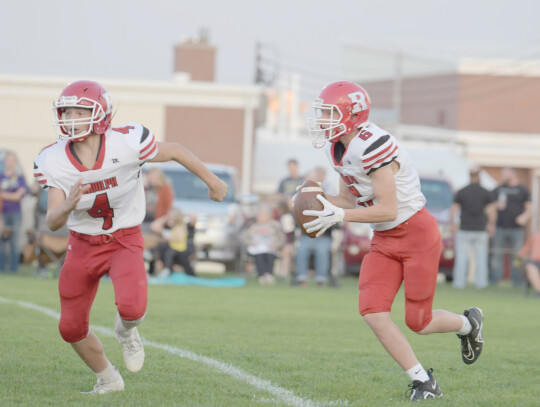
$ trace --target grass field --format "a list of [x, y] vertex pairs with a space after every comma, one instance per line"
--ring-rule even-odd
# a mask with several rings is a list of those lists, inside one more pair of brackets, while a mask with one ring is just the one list
[[[57, 321], [59, 306], [56, 280], [41, 280], [33, 277], [27, 268], [18, 275], [0, 274], [0, 406], [366, 406], [397, 406], [411, 403], [404, 396], [409, 380], [393, 360], [383, 350], [357, 312], [357, 291], [355, 278], [344, 278], [340, 288], [316, 287], [293, 287], [282, 281], [274, 287], [261, 287], [251, 277], [243, 288], [214, 288], [187, 286], [150, 286], [147, 316], [139, 331], [146, 343], [146, 362], [142, 371], [136, 374], [128, 372], [123, 365], [120, 347], [112, 332], [115, 311], [112, 283], [102, 282], [92, 311], [91, 322], [113, 364], [119, 367], [126, 384], [126, 392], [97, 396], [85, 396], [78, 392], [91, 390], [96, 378], [58, 334]], [[442, 406], [540, 406], [540, 317], [540, 299], [523, 296], [523, 292], [507, 285], [478, 292], [473, 289], [458, 291], [443, 283], [438, 288], [434, 306], [460, 313], [471, 305], [479, 305], [485, 312], [484, 351], [477, 364], [467, 366], [460, 360], [459, 341], [454, 334], [441, 334], [422, 337], [409, 332], [403, 321], [403, 295], [399, 294], [392, 311], [393, 319], [406, 333], [424, 367], [432, 367], [444, 393], [443, 398], [426, 402]]]

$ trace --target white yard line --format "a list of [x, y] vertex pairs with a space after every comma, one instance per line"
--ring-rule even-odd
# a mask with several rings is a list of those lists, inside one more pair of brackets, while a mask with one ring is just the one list
[[[145, 346], [159, 349], [180, 357], [204, 364], [224, 374], [231, 376], [256, 388], [272, 394], [275, 398], [260, 400], [264, 402], [283, 403], [295, 407], [313, 407], [346, 406], [349, 404], [347, 400], [343, 400], [324, 402], [319, 402], [297, 396], [293, 391], [277, 386], [268, 380], [262, 379], [246, 372], [238, 367], [204, 356], [172, 346], [165, 344], [161, 344], [141, 338]], [[53, 318], [59, 320], [60, 316], [59, 312], [28, 302], [8, 299], [0, 296], [0, 302], [17, 304], [22, 307], [35, 310]], [[91, 325], [91, 329], [102, 334], [113, 337], [115, 336], [114, 331], [108, 328], [99, 326]]]

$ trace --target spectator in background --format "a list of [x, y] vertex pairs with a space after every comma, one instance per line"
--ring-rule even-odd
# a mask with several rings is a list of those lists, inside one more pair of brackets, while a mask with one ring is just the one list
[[174, 192], [169, 182], [161, 168], [153, 167], [147, 171], [146, 176], [147, 185], [145, 189], [146, 195], [146, 209], [145, 222], [151, 222], [156, 219], [166, 215], [170, 212], [173, 204], [174, 196]]
[[296, 252], [295, 263], [295, 279], [294, 283], [297, 285], [307, 285], [310, 259], [311, 255], [314, 255], [315, 281], [318, 286], [324, 285], [328, 279], [331, 263], [332, 233], [332, 228], [328, 228], [319, 238], [311, 238], [304, 234], [300, 237]]
[[504, 168], [501, 173], [502, 183], [493, 191], [496, 208], [498, 212], [496, 228], [492, 243], [491, 272], [490, 280], [492, 284], [497, 285], [504, 275], [504, 268], [506, 255], [510, 255], [511, 275], [511, 280], [515, 286], [523, 284], [522, 272], [520, 268], [515, 266], [515, 257], [520, 249], [523, 245], [525, 236], [525, 227], [531, 215], [532, 207], [530, 195], [528, 188], [520, 183], [517, 173], [514, 169], [508, 168]]
[[[295, 254], [296, 234], [297, 226], [292, 215], [292, 198], [296, 192], [296, 188], [302, 184], [305, 178], [300, 176], [298, 160], [292, 158], [287, 161], [288, 175], [280, 181], [277, 192], [277, 202], [279, 218], [286, 236], [286, 242], [281, 251], [281, 267], [280, 274], [284, 276], [292, 274], [292, 267]], [[291, 225], [291, 217], [293, 221]]]
[[[453, 286], [460, 289], [466, 287], [469, 255], [469, 249], [473, 250], [476, 268], [475, 273], [475, 288], [482, 289], [489, 285], [488, 276], [489, 237], [493, 236], [495, 230], [496, 214], [491, 192], [480, 185], [480, 167], [472, 167], [470, 171], [470, 184], [456, 192], [450, 215], [450, 223], [454, 226], [456, 254], [453, 273]], [[455, 221], [455, 215], [461, 210], [459, 225]]]
[[[339, 276], [342, 272], [342, 267], [343, 267], [340, 250], [343, 238], [343, 234], [341, 225], [336, 225], [331, 228], [331, 247], [329, 276], [330, 278], [329, 285], [336, 287], [339, 287]], [[333, 195], [337, 195], [339, 192], [339, 177], [333, 179], [329, 177], [326, 169], [320, 165], [314, 168], [314, 180], [320, 181], [326, 194]]]
[[321, 166], [316, 166], [310, 175], [313, 178], [310, 178], [314, 180], [321, 183], [324, 191], [328, 194], [334, 195], [339, 193], [339, 187], [338, 182], [334, 182], [327, 177], [327, 172], [325, 168]]
[[272, 211], [270, 206], [262, 204], [259, 208], [255, 222], [245, 231], [242, 238], [248, 254], [254, 258], [259, 283], [263, 285], [272, 285], [274, 282], [273, 272], [275, 259], [285, 242], [285, 237], [280, 223], [272, 218]]
[[291, 274], [295, 253], [295, 240], [296, 231], [298, 228], [290, 207], [286, 199], [283, 199], [278, 202], [277, 213], [278, 221], [280, 222], [282, 230], [284, 234], [285, 240], [283, 247], [281, 250], [281, 260], [278, 275], [285, 278]]
[[[3, 202], [2, 212], [4, 228], [3, 226], [0, 242], [0, 270], [5, 271], [7, 266], [11, 272], [16, 272], [19, 266], [20, 252], [19, 243], [19, 236], [22, 223], [21, 204], [22, 197], [25, 195], [28, 189], [24, 176], [20, 173], [17, 167], [18, 161], [14, 152], [8, 152], [5, 157], [4, 162], [4, 170], [0, 177], [0, 197]], [[9, 266], [6, 262], [6, 258], [9, 258]]]
[[[327, 282], [331, 265], [332, 235], [333, 227], [326, 229], [323, 235], [315, 239], [303, 234], [299, 239], [295, 260], [295, 279], [294, 283], [297, 285], [307, 285], [310, 260], [311, 256], [314, 255], [315, 281], [317, 285], [322, 286]], [[323, 186], [326, 178], [326, 171], [321, 167], [317, 167], [305, 177], [319, 183]]]
[[277, 191], [281, 198], [285, 197], [290, 199], [296, 192], [296, 187], [302, 184], [304, 179], [299, 173], [299, 167], [297, 159], [289, 159], [287, 164], [289, 175], [281, 180]]
[[[3, 232], [4, 226], [3, 220], [3, 216], [0, 216], [0, 236]], [[3, 201], [0, 193], [0, 213], [4, 212], [3, 211]]]
[[152, 167], [145, 173], [145, 185], [146, 213], [145, 218], [141, 226], [145, 243], [145, 258], [148, 262], [148, 274], [154, 275], [155, 269], [156, 261], [162, 260], [161, 255], [168, 244], [151, 230], [151, 223], [155, 220], [163, 217], [169, 214], [172, 208], [174, 197], [174, 191], [163, 171], [157, 167]]
[[518, 254], [518, 257], [524, 261], [524, 269], [527, 282], [534, 289], [534, 296], [540, 297], [540, 232], [537, 232], [528, 239]]
[[160, 278], [165, 278], [170, 276], [173, 271], [173, 264], [179, 264], [187, 275], [196, 276], [190, 259], [195, 252], [194, 240], [196, 217], [184, 215], [179, 209], [173, 209], [170, 213], [155, 220], [151, 225], [151, 230], [162, 237], [165, 241], [164, 245], [160, 245], [160, 257], [163, 267], [159, 275]]

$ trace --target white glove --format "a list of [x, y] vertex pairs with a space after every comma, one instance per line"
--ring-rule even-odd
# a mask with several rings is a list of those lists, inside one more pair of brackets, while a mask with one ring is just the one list
[[322, 211], [306, 210], [303, 211], [303, 215], [310, 216], [316, 216], [316, 219], [303, 225], [307, 233], [311, 233], [319, 230], [315, 237], [320, 237], [327, 229], [336, 224], [343, 221], [344, 217], [344, 209], [336, 206], [331, 203], [321, 195], [317, 195], [317, 199], [322, 203], [324, 207]]

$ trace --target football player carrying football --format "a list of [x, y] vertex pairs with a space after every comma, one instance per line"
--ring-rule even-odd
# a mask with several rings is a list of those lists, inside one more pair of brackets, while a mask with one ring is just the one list
[[67, 223], [70, 233], [65, 261], [59, 276], [59, 288], [61, 311], [59, 330], [63, 339], [71, 345], [77, 353], [97, 376], [97, 383], [89, 394], [99, 394], [124, 390], [124, 382], [119, 372], [106, 357], [101, 342], [89, 328], [89, 315], [101, 277], [108, 273], [113, 284], [117, 309], [114, 332], [122, 346], [124, 363], [129, 371], [136, 372], [142, 368], [145, 356], [142, 342], [136, 327], [144, 319], [147, 303], [147, 279], [143, 258], [143, 239], [140, 226], [145, 216], [145, 198], [140, 166], [149, 161], [159, 162], [174, 160], [202, 179], [209, 186], [209, 198], [220, 202], [226, 195], [227, 185], [210, 171], [197, 157], [179, 144], [157, 142], [153, 134], [140, 123], [131, 123], [118, 127], [111, 127], [113, 108], [109, 93], [100, 84], [90, 81], [77, 81], [68, 85], [53, 104], [54, 120], [59, 132], [59, 141], [43, 149], [34, 161], [34, 176], [41, 187], [49, 189], [46, 221], [50, 230], [56, 230]]
[[325, 205], [322, 211], [304, 211], [304, 215], [318, 217], [304, 225], [308, 232], [318, 231], [319, 236], [329, 227], [342, 221], [370, 223], [374, 231], [370, 252], [364, 257], [359, 277], [359, 311], [385, 349], [405, 371], [412, 381], [410, 385], [410, 399], [414, 401], [443, 396], [439, 386], [433, 377], [432, 369], [426, 370], [419, 362], [406, 338], [390, 317], [391, 306], [400, 287], [404, 283], [405, 307], [405, 322], [412, 331], [422, 335], [434, 333], [457, 332], [461, 345], [462, 360], [468, 364], [474, 363], [480, 355], [483, 345], [483, 314], [479, 308], [473, 307], [458, 315], [442, 309], [432, 310], [441, 249], [441, 238], [437, 223], [424, 207], [426, 201], [421, 191], [419, 178], [406, 153], [391, 134], [368, 121], [371, 102], [367, 92], [360, 86], [352, 82], [340, 81], [325, 86], [314, 103], [314, 116], [308, 120], [308, 128], [315, 147], [324, 147], [331, 164], [341, 177], [338, 196], [317, 197]]

